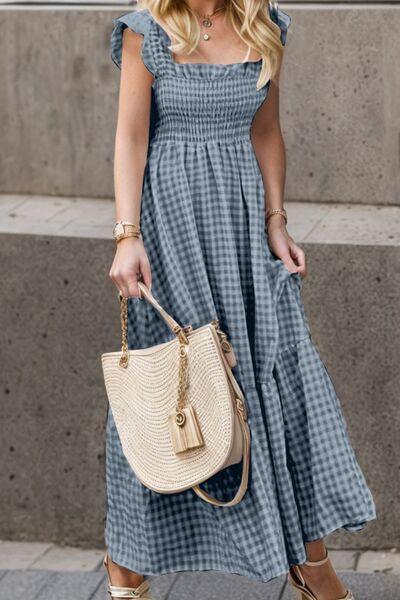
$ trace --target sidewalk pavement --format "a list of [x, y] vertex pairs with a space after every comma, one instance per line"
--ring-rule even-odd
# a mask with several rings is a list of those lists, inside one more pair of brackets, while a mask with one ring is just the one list
[[[27, 597], [31, 600], [107, 600], [106, 583], [101, 564], [104, 551], [61, 547], [46, 543], [0, 542], [0, 600], [8, 600]], [[295, 600], [295, 595], [286, 582], [286, 577], [282, 576], [268, 583], [253, 582], [244, 577], [224, 573], [210, 572], [182, 572], [151, 578], [154, 600]], [[394, 549], [386, 552], [331, 551], [331, 557], [335, 567], [339, 570], [346, 585], [353, 590], [356, 600], [400, 600], [400, 553]]]
[[[400, 206], [390, 206], [335, 203], [301, 202], [290, 201], [286, 207], [289, 215], [291, 232], [299, 243], [317, 244], [321, 243], [381, 246], [398, 246], [400, 242]], [[115, 202], [111, 199], [71, 198], [52, 196], [35, 196], [8, 194], [0, 194], [0, 233], [28, 234], [105, 239], [111, 239], [111, 229], [114, 222]]]

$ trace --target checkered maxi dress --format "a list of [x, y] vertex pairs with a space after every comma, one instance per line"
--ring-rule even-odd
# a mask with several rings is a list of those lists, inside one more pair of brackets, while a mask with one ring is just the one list
[[[268, 95], [269, 84], [256, 91], [260, 62], [225, 64], [176, 64], [168, 48], [169, 37], [146, 10], [127, 13], [114, 21], [110, 50], [115, 63], [121, 67], [122, 31], [127, 27], [143, 35], [142, 60], [153, 76], [151, 137], [142, 193], [141, 228], [153, 275], [152, 291], [163, 307], [181, 324], [199, 327], [217, 318], [229, 336], [239, 362], [234, 372], [246, 396], [252, 440], [249, 488], [241, 504], [228, 508], [215, 507], [200, 500], [192, 490], [170, 495], [159, 494], [144, 487], [135, 476], [123, 454], [110, 409], [108, 413], [106, 465], [107, 485], [106, 542], [113, 561], [144, 575], [160, 575], [168, 572], [214, 570], [240, 574], [254, 580], [266, 581], [288, 571], [289, 564], [305, 561], [304, 542], [318, 539], [339, 528], [358, 532], [375, 514], [373, 499], [354, 456], [332, 382], [312, 341], [301, 298], [301, 276], [291, 273], [270, 251], [264, 229], [264, 192], [262, 178], [250, 139], [250, 126], [255, 112]], [[129, 342], [131, 348], [147, 347], [172, 339], [173, 335], [148, 302], [132, 298], [129, 302]], [[221, 499], [230, 499], [240, 480], [240, 465], [233, 465], [213, 477], [203, 487]], [[276, 7], [270, 15], [280, 28], [283, 45], [291, 17]]]

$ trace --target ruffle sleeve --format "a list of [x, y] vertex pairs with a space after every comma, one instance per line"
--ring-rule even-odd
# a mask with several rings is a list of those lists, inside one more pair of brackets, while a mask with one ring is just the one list
[[291, 17], [286, 13], [280, 9], [276, 3], [269, 2], [269, 10], [272, 21], [276, 23], [279, 27], [281, 31], [281, 41], [282, 45], [286, 45], [287, 32], [291, 23]]
[[122, 63], [122, 45], [123, 31], [127, 28], [142, 35], [144, 39], [141, 48], [141, 55], [143, 62], [154, 77], [156, 70], [156, 66], [154, 60], [151, 46], [150, 31], [152, 24], [151, 18], [147, 11], [142, 11], [135, 11], [127, 13], [113, 20], [113, 29], [111, 35], [110, 47], [111, 57], [114, 63], [120, 68]]

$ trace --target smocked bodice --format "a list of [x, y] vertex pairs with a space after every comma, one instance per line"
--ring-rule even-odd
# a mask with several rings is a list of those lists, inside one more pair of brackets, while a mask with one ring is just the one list
[[202, 65], [201, 77], [189, 77], [186, 68], [190, 65], [176, 65], [185, 75], [159, 78], [154, 85], [154, 99], [158, 115], [154, 141], [173, 141], [196, 142], [218, 141], [228, 143], [249, 138], [251, 124], [255, 113], [267, 94], [268, 85], [258, 92], [256, 88], [259, 64], [241, 64], [242, 77], [230, 75], [229, 70], [235, 71], [236, 65], [228, 65], [225, 73], [222, 66]]
[[[251, 123], [257, 110], [268, 96], [269, 82], [257, 91], [256, 85], [261, 69], [261, 61], [218, 65], [205, 63], [179, 64], [174, 62], [169, 47], [171, 42], [167, 34], [146, 10], [130, 12], [114, 21], [114, 28], [111, 41], [111, 53], [114, 61], [120, 68], [122, 55], [122, 33], [127, 26], [144, 36], [141, 53], [144, 64], [154, 77], [152, 99], [152, 143], [163, 142], [211, 142], [232, 143], [250, 138]], [[286, 32], [291, 18], [279, 10], [270, 16], [280, 26], [282, 43], [285, 43]]]

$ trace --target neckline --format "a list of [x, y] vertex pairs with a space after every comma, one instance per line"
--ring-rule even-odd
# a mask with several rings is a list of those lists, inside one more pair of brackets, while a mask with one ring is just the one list
[[257, 64], [261, 62], [262, 58], [255, 60], [250, 60], [250, 59], [238, 62], [224, 63], [197, 62], [193, 62], [179, 63], [175, 61], [170, 50], [167, 48], [172, 64], [179, 67], [196, 66], [203, 66], [220, 68], [233, 67], [240, 65]]
[[164, 49], [170, 62], [174, 67], [183, 68], [188, 68], [195, 67], [217, 69], [237, 68], [242, 66], [253, 65], [258, 65], [263, 61], [262, 57], [256, 60], [246, 60], [228, 63], [195, 62], [191, 62], [179, 63], [174, 60], [173, 54], [169, 48], [168, 45], [173, 42], [167, 33], [163, 28], [154, 18], [148, 9], [144, 9], [147, 11], [150, 18], [164, 37], [167, 43]]

